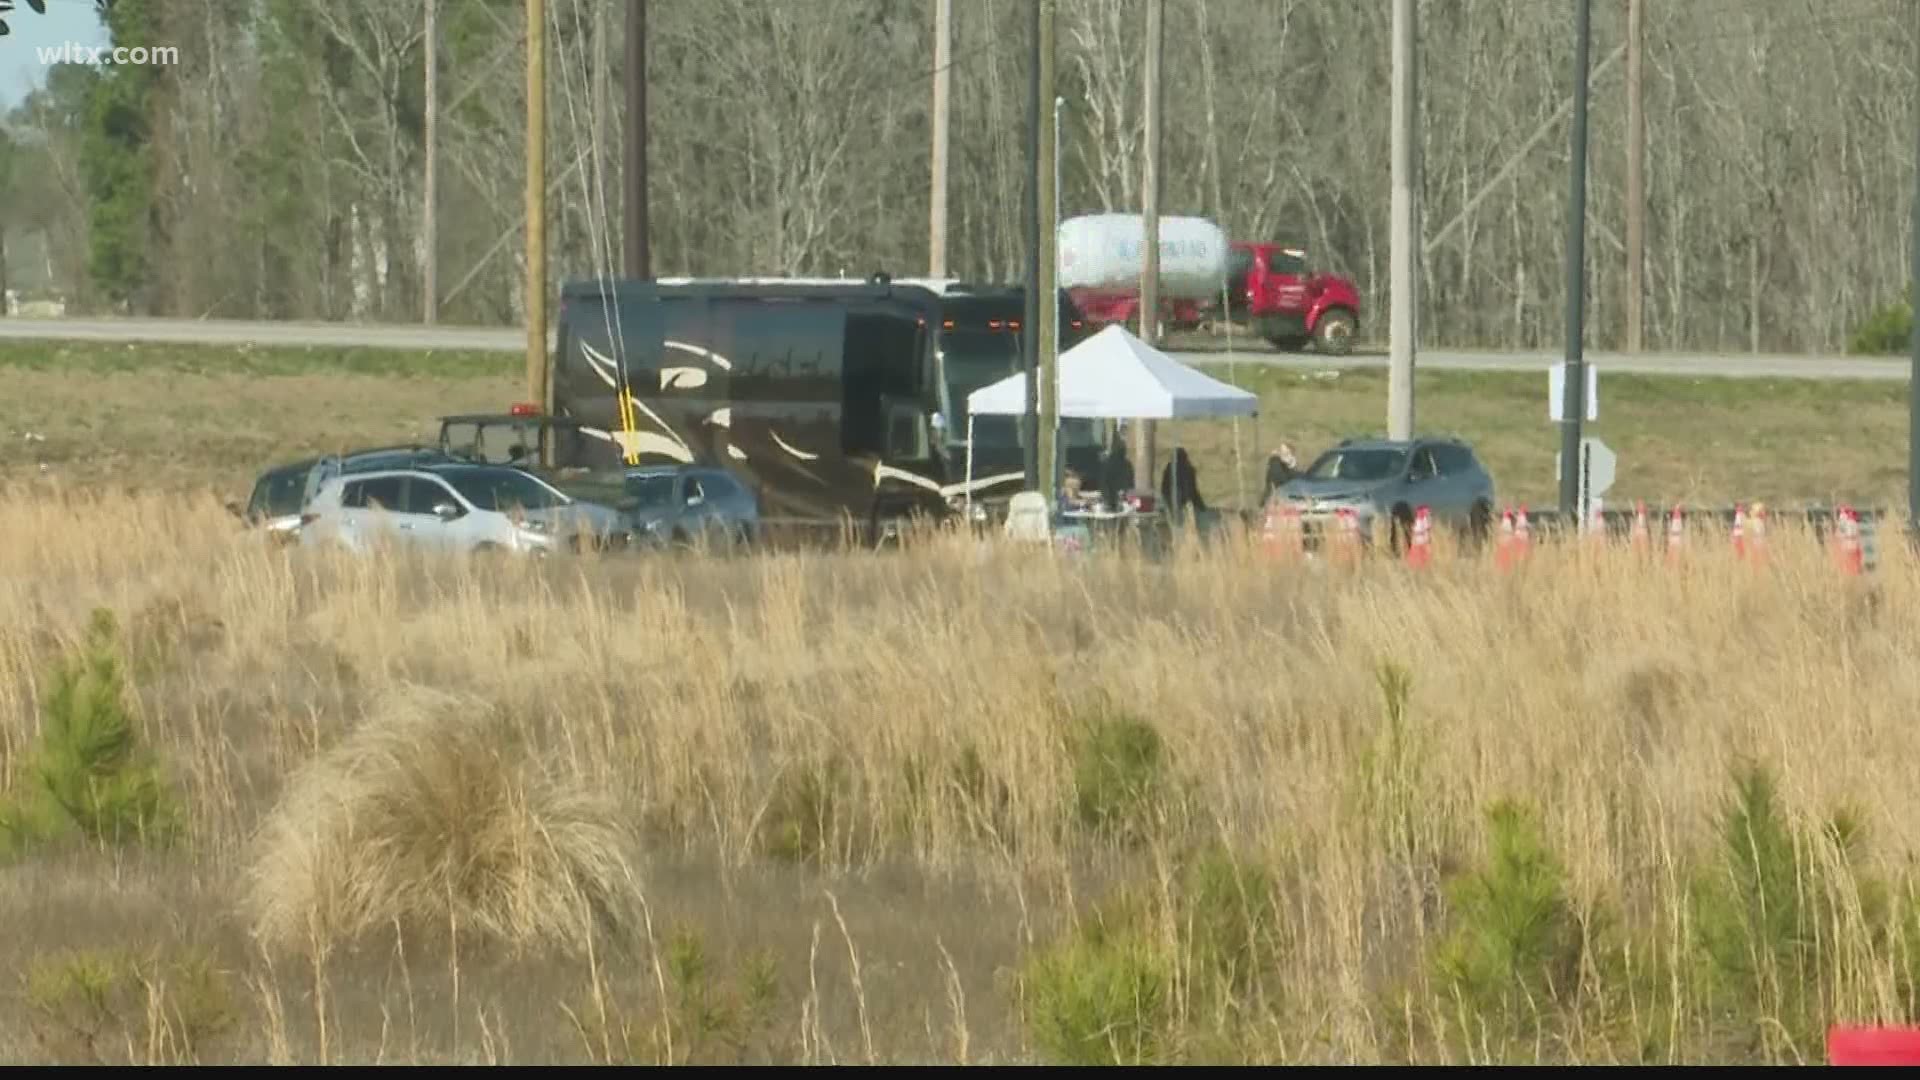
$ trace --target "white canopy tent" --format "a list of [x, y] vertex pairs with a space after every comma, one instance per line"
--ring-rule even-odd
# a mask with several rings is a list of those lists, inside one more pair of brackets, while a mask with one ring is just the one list
[[[1257, 395], [1212, 378], [1154, 348], [1116, 323], [1060, 354], [1056, 368], [1059, 414], [1062, 418], [1095, 419], [1168, 419], [1249, 416], [1257, 414]], [[969, 415], [1022, 415], [1026, 407], [1026, 374], [1015, 373], [968, 395]]]
[[[1116, 323], [1060, 354], [1056, 366], [1059, 418], [1133, 420], [1257, 416], [1258, 396], [1213, 378], [1151, 346]], [[1015, 373], [968, 395], [967, 476], [972, 478], [973, 417], [980, 415], [1023, 415], [1026, 408], [1026, 373]]]

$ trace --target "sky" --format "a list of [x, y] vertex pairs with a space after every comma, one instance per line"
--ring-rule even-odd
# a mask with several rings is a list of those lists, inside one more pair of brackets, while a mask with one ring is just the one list
[[45, 82], [49, 66], [41, 62], [36, 53], [38, 47], [57, 48], [70, 40], [77, 45], [97, 47], [108, 44], [109, 37], [97, 14], [93, 0], [47, 0], [45, 15], [37, 14], [22, 0], [15, 0], [12, 12], [4, 17], [11, 32], [0, 40], [0, 112], [9, 110]]

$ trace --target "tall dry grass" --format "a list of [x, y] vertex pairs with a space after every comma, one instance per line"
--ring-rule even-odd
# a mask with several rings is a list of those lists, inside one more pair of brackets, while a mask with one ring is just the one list
[[[1910, 857], [1920, 846], [1915, 786], [1919, 574], [1903, 546], [1883, 542], [1873, 574], [1845, 577], [1810, 538], [1774, 525], [1764, 568], [1732, 560], [1722, 536], [1695, 534], [1678, 566], [1624, 549], [1541, 546], [1512, 574], [1444, 542], [1432, 568], [1275, 563], [1249, 537], [1165, 559], [1066, 559], [935, 536], [893, 553], [489, 564], [401, 555], [358, 562], [266, 547], [212, 505], [117, 497], [12, 503], [0, 522], [0, 773], [21, 784], [46, 670], [104, 606], [124, 625], [139, 726], [186, 792], [186, 839], [138, 866], [145, 888], [197, 913], [176, 936], [222, 951], [242, 992], [231, 1052], [287, 1059], [1012, 1060], [1062, 1056], [1076, 1017], [1129, 1001], [1140, 1037], [1090, 1049], [1094, 1060], [1819, 1060], [1815, 1021], [1911, 1014]], [[1792, 894], [1820, 898], [1770, 943], [1758, 929], [1715, 950], [1701, 921], [1743, 907], [1728, 808], [1748, 764], [1776, 782]], [[1567, 956], [1499, 959], [1492, 977], [1462, 912], [1509, 902], [1519, 880], [1565, 932]], [[25, 880], [42, 858], [77, 880], [124, 881], [133, 855], [52, 852], [13, 866], [8, 919], [58, 900]], [[490, 723], [395, 726], [395, 701], [423, 691], [452, 695]], [[50, 947], [92, 947], [82, 923], [41, 911], [48, 932], [1, 955], [23, 964]], [[424, 928], [452, 919], [504, 944], [559, 943], [538, 961]], [[1538, 835], [1490, 826], [1504, 802], [1534, 815]], [[1218, 892], [1238, 914], [1207, 930], [1199, 897]], [[421, 1022], [419, 985], [430, 979], [449, 1003]], [[492, 878], [460, 863], [490, 852]], [[580, 921], [595, 906], [634, 917]]]

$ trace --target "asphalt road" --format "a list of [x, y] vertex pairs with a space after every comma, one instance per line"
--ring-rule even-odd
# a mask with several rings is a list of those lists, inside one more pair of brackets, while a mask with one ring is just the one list
[[[56, 319], [0, 317], [0, 341], [48, 340], [226, 345], [351, 347], [522, 352], [526, 344], [525, 333], [508, 328], [304, 322], [261, 322], [173, 319]], [[1594, 352], [1585, 358], [1606, 372], [1701, 377], [1908, 380], [1911, 366], [1907, 359], [1801, 355], [1691, 354], [1656, 353], [1636, 356]], [[1424, 370], [1501, 371], [1543, 372], [1560, 358], [1555, 354], [1468, 350], [1422, 350], [1416, 357], [1417, 366]], [[1386, 366], [1388, 357], [1376, 351], [1337, 359], [1313, 353], [1277, 354], [1257, 344], [1231, 358], [1236, 362], [1308, 370]], [[1226, 365], [1230, 359], [1226, 351], [1171, 352], [1182, 361], [1200, 365]]]

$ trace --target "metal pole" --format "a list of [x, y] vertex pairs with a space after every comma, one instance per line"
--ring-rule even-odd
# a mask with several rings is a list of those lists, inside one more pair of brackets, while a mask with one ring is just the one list
[[[1143, 270], [1140, 294], [1140, 336], [1149, 344], [1158, 347], [1160, 254], [1159, 235], [1159, 210], [1161, 187], [1162, 114], [1161, 74], [1164, 45], [1164, 0], [1149, 0], [1147, 8], [1144, 123], [1145, 129], [1143, 192]], [[1149, 418], [1134, 421], [1133, 453], [1137, 489], [1144, 491], [1154, 491], [1155, 422]]]
[[648, 162], [648, 124], [646, 46], [647, 0], [629, 0], [625, 33], [625, 88], [626, 106], [623, 175], [625, 209], [624, 232], [624, 263], [627, 278], [651, 280]]
[[1040, 0], [1028, 0], [1029, 14], [1028, 163], [1025, 212], [1028, 235], [1028, 267], [1026, 292], [1026, 313], [1020, 338], [1023, 348], [1023, 363], [1028, 390], [1022, 420], [1025, 489], [1032, 491], [1039, 490], [1038, 419], [1038, 326], [1040, 309], [1040, 283], [1041, 227], [1039, 206], [1041, 125], [1040, 68], [1041, 63], [1040, 22]]
[[1415, 307], [1418, 301], [1414, 285], [1415, 250], [1414, 105], [1413, 73], [1417, 10], [1416, 0], [1394, 0], [1391, 55], [1393, 87], [1391, 112], [1390, 349], [1388, 420], [1389, 437], [1398, 440], [1412, 438], [1414, 422]]
[[1055, 95], [1054, 0], [1038, 0], [1038, 63], [1040, 100], [1052, 104], [1043, 114], [1042, 143], [1047, 152], [1040, 158], [1036, 187], [1043, 201], [1038, 218], [1045, 224], [1040, 233], [1037, 291], [1040, 301], [1034, 330], [1040, 359], [1039, 474], [1044, 478], [1050, 507], [1059, 499], [1057, 440], [1058, 419], [1057, 374], [1059, 301], [1057, 288], [1058, 142], [1058, 100]]
[[[1915, 531], [1920, 529], [1920, 137], [1916, 139], [1916, 171], [1910, 243], [1911, 253], [1910, 310], [1913, 316], [1910, 343], [1911, 358], [1909, 444], [1909, 491], [1908, 524], [1910, 541], [1916, 538]], [[1920, 134], [1920, 105], [1916, 105], [1916, 132]]]
[[[1059, 304], [1056, 300], [1044, 322], [1047, 332], [1045, 340], [1052, 358], [1052, 373], [1048, 391], [1052, 414], [1050, 441], [1053, 455], [1050, 482], [1056, 498], [1063, 485], [1063, 462], [1059, 447], [1058, 382], [1058, 363], [1061, 350], [1061, 333]], [[1051, 214], [1053, 240], [1048, 244], [1049, 292], [1058, 295], [1058, 229], [1062, 214], [1062, 166], [1060, 154], [1061, 137], [1060, 120], [1065, 97], [1055, 96], [1053, 106], [1051, 174], [1053, 182], [1053, 202]], [[1054, 84], [1052, 47], [1055, 10], [1053, 0], [1047, 0], [1044, 24], [1049, 44], [1048, 55], [1048, 89]]]
[[437, 0], [425, 0], [424, 39], [425, 64], [423, 118], [424, 164], [422, 213], [424, 259], [422, 288], [423, 304], [423, 322], [430, 326], [436, 324], [438, 303], [437, 244], [437, 144], [436, 136], [437, 92]]
[[931, 166], [929, 275], [936, 280], [947, 277], [948, 168], [952, 0], [935, 0], [935, 30]]
[[1588, 76], [1590, 45], [1590, 0], [1576, 0], [1576, 27], [1573, 118], [1570, 142], [1570, 191], [1567, 226], [1566, 285], [1566, 375], [1563, 394], [1564, 410], [1561, 455], [1559, 507], [1563, 522], [1573, 520], [1580, 486], [1578, 460], [1584, 405], [1585, 379], [1583, 345], [1584, 287], [1584, 237], [1588, 127]]
[[1644, 253], [1645, 219], [1644, 167], [1646, 130], [1643, 102], [1642, 52], [1644, 0], [1628, 0], [1627, 80], [1627, 214], [1625, 239], [1626, 253], [1626, 351], [1635, 354], [1642, 352], [1644, 328]]
[[545, 121], [544, 51], [545, 43], [544, 0], [526, 0], [527, 42], [526, 201], [526, 270], [525, 275], [526, 335], [526, 370], [528, 401], [537, 404], [543, 414], [548, 411], [546, 388], [546, 364]]

